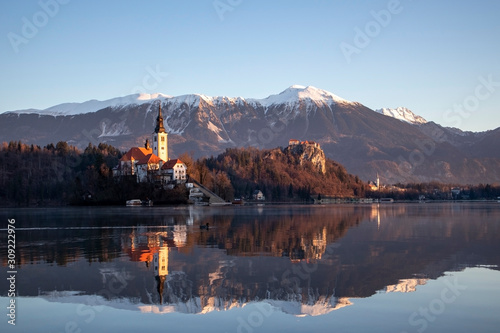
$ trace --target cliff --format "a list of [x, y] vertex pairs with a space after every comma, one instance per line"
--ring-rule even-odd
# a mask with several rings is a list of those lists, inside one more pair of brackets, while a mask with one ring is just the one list
[[324, 152], [317, 143], [310, 141], [304, 141], [300, 142], [297, 140], [290, 140], [288, 147], [284, 149], [284, 154], [293, 154], [299, 158], [299, 162], [301, 166], [307, 161], [311, 162], [317, 170], [323, 174], [327, 173], [326, 172], [326, 158]]
[[[298, 144], [284, 148], [277, 148], [269, 150], [261, 150], [254, 148], [235, 148], [227, 149], [224, 153], [206, 160], [207, 171], [212, 174], [223, 173], [227, 175], [234, 189], [235, 197], [249, 198], [255, 190], [261, 190], [267, 199], [273, 201], [310, 200], [311, 195], [324, 195], [340, 197], [350, 197], [363, 196], [367, 185], [357, 177], [348, 173], [343, 166], [336, 162], [325, 158], [325, 155], [317, 143], [302, 144]], [[198, 181], [200, 177], [196, 167], [191, 176]]]

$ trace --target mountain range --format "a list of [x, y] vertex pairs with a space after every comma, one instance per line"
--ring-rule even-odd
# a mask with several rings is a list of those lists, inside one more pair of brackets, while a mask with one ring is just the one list
[[169, 140], [170, 157], [174, 157], [184, 152], [192, 153], [196, 157], [218, 154], [228, 147], [252, 146], [260, 148], [273, 148], [277, 146], [287, 146], [289, 139], [318, 141], [327, 157], [344, 165], [349, 173], [357, 174], [363, 180], [374, 180], [378, 174], [383, 183], [436, 181], [463, 184], [494, 183], [500, 181], [500, 128], [484, 132], [466, 132], [427, 121], [406, 108], [373, 110], [359, 103], [346, 100], [327, 91], [310, 86], [293, 85], [281, 93], [262, 99], [215, 97], [198, 94], [175, 96], [160, 94], [138, 94], [101, 101], [93, 100], [81, 103], [65, 103], [42, 110], [33, 109], [12, 111], [0, 114], [0, 141], [20, 140], [29, 144], [45, 145], [51, 142], [66, 141], [81, 148], [91, 143], [107, 142], [125, 151], [133, 146], [142, 146], [154, 129], [158, 108], [161, 103]]

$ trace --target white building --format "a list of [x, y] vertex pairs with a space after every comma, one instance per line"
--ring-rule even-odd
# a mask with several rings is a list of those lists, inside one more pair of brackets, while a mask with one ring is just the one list
[[256, 200], [262, 201], [265, 200], [265, 197], [261, 190], [255, 190], [253, 193], [253, 199]]
[[163, 182], [174, 181], [178, 183], [187, 181], [187, 167], [180, 159], [174, 159], [176, 160], [171, 160], [167, 162], [162, 166], [161, 170], [162, 178], [165, 178]]
[[167, 134], [164, 127], [162, 113], [160, 103], [155, 130], [153, 134], [153, 147], [151, 148], [149, 144], [149, 140], [146, 140], [145, 147], [133, 147], [121, 158], [118, 166], [113, 169], [113, 176], [117, 177], [124, 176], [135, 176], [138, 182], [159, 182], [163, 184], [167, 184], [171, 182], [180, 183], [187, 181], [187, 167], [180, 159], [169, 160], [168, 155], [168, 141]]

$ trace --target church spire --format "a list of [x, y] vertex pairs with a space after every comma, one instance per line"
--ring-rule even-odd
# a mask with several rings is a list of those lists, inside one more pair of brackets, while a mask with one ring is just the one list
[[158, 116], [156, 122], [155, 133], [165, 133], [165, 129], [163, 123], [163, 119], [161, 109], [161, 101], [159, 104], [159, 109]]
[[162, 112], [161, 107], [161, 101], [159, 101], [159, 107], [155, 130], [153, 134], [153, 154], [157, 156], [165, 162], [169, 160], [168, 157], [168, 141], [167, 137], [168, 133], [166, 131], [164, 127]]

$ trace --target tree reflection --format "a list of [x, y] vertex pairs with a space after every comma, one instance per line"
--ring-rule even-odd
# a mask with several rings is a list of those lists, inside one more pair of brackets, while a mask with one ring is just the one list
[[[148, 210], [126, 211], [130, 216], [112, 210], [113, 219], [106, 211], [73, 217], [65, 227], [51, 226], [44, 229], [28, 221], [30, 228], [18, 231], [18, 255], [23, 274], [19, 276], [19, 290], [26, 295], [36, 295], [54, 290], [79, 290], [87, 294], [96, 294], [105, 287], [103, 272], [126, 272], [128, 279], [118, 293], [102, 293], [110, 302], [115, 298], [127, 298], [142, 311], [201, 313], [238, 307], [253, 301], [262, 300], [296, 314], [323, 314], [351, 304], [351, 298], [371, 296], [378, 291], [395, 292], [411, 292], [430, 279], [440, 277], [444, 272], [477, 265], [489, 265], [496, 270], [500, 262], [500, 212], [494, 208], [472, 209], [459, 205], [440, 205], [430, 206], [416, 205], [372, 205], [316, 207], [312, 206], [294, 207], [185, 208], [177, 210]], [[208, 230], [198, 227], [207, 223], [211, 226]]]

